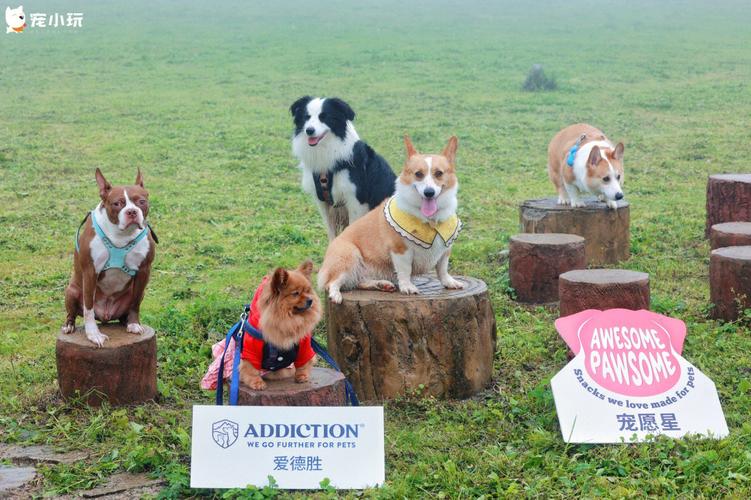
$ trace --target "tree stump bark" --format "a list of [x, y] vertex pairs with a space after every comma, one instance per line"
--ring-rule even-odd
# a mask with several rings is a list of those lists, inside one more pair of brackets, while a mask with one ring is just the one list
[[706, 197], [706, 216], [705, 237], [709, 236], [711, 227], [716, 224], [727, 222], [751, 222], [751, 174], [718, 174], [709, 176]]
[[575, 208], [557, 204], [557, 198], [544, 198], [525, 201], [520, 207], [520, 219], [521, 231], [527, 233], [556, 233], [575, 234], [585, 238], [585, 251], [587, 264], [591, 266], [616, 263], [627, 260], [630, 256], [630, 208], [627, 201], [618, 201], [618, 208], [614, 210], [609, 208], [602, 202], [587, 199], [585, 207]]
[[650, 303], [649, 274], [645, 273], [627, 270], [615, 269], [590, 269], [569, 271], [559, 277], [560, 315], [564, 317], [588, 309], [594, 309], [605, 310], [615, 308], [631, 309], [632, 310], [649, 309]]
[[382, 400], [414, 392], [438, 397], [466, 398], [485, 388], [491, 380], [496, 338], [496, 323], [485, 283], [477, 279], [466, 277], [454, 277], [466, 285], [464, 290], [446, 290], [434, 276], [420, 276], [412, 279], [420, 291], [420, 295], [357, 290], [343, 293], [342, 304], [327, 303], [328, 348], [362, 400]]
[[751, 245], [751, 222], [727, 222], [713, 225], [710, 230], [710, 245], [712, 250], [723, 247]]
[[728, 321], [733, 321], [737, 319], [741, 310], [751, 307], [751, 246], [732, 246], [713, 250], [710, 255], [710, 300], [713, 305], [712, 316], [717, 319], [722, 319]]
[[571, 234], [549, 233], [524, 233], [511, 237], [509, 247], [509, 272], [511, 284], [515, 291], [518, 302], [541, 304], [557, 302], [559, 298], [559, 275], [570, 270], [586, 268], [585, 247], [585, 240], [580, 236]]
[[110, 337], [100, 349], [87, 339], [81, 326], [72, 334], [58, 333], [56, 345], [57, 370], [59, 386], [64, 399], [81, 396], [89, 405], [98, 406], [105, 400], [114, 405], [123, 405], [139, 403], [153, 399], [157, 393], [157, 351], [155, 334], [153, 329], [143, 324], [146, 331], [143, 335], [128, 333], [125, 326], [117, 324], [100, 325], [100, 330]]
[[238, 401], [239, 405], [258, 406], [347, 406], [345, 387], [345, 379], [343, 374], [331, 369], [319, 367], [313, 367], [310, 379], [307, 383], [296, 383], [293, 378], [267, 381], [267, 388], [259, 392], [244, 385], [240, 385]]

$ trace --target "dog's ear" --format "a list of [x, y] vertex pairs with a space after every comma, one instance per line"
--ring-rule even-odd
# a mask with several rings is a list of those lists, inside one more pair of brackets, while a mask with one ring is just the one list
[[602, 158], [599, 146], [594, 146], [591, 150], [587, 162], [587, 168], [590, 169], [596, 167], [596, 166]]
[[443, 156], [446, 157], [451, 165], [455, 165], [456, 152], [458, 147], [458, 138], [455, 136], [451, 136], [449, 140], [442, 153]]
[[287, 270], [283, 268], [277, 268], [274, 272], [271, 279], [271, 289], [272, 295], [277, 296], [283, 291], [287, 284], [289, 276]]
[[409, 136], [410, 135], [405, 134], [404, 137], [404, 142], [406, 149], [407, 154], [407, 158], [411, 158], [413, 156], [418, 154], [418, 153], [414, 146]]
[[143, 188], [144, 188], [143, 176], [140, 170], [140, 166], [139, 168], [138, 166], [136, 179], [135, 181], [135, 185], [139, 186]]
[[6, 17], [10, 12], [11, 10], [9, 6], [7, 6], [6, 9]]
[[101, 199], [105, 199], [109, 192], [112, 188], [112, 186], [105, 178], [99, 168], [97, 168], [95, 174], [96, 179], [99, 189]]
[[620, 141], [616, 146], [613, 152], [613, 157], [614, 159], [619, 161], [623, 159], [624, 149], [624, 144]]
[[293, 103], [290, 107], [290, 112], [294, 117], [302, 109], [312, 100], [311, 96], [306, 95], [300, 98]]
[[326, 102], [331, 104], [336, 109], [345, 116], [346, 120], [353, 121], [355, 118], [355, 113], [352, 109], [346, 102], [339, 98], [334, 97], [332, 98], [327, 98]]
[[297, 270], [305, 276], [309, 281], [312, 275], [313, 269], [313, 264], [312, 260], [308, 259], [299, 265]]

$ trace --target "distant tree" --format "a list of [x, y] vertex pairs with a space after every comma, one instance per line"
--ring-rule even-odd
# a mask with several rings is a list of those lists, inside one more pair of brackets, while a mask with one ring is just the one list
[[523, 90], [532, 92], [537, 91], [551, 91], [557, 89], [557, 83], [554, 76], [548, 77], [545, 73], [542, 64], [534, 64], [530, 70], [523, 85]]

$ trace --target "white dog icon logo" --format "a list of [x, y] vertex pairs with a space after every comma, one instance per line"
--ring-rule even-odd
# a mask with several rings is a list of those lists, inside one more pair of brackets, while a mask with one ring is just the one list
[[8, 26], [6, 33], [21, 33], [27, 25], [25, 21], [25, 16], [22, 5], [14, 9], [9, 8], [11, 7], [6, 7], [5, 16], [6, 22]]

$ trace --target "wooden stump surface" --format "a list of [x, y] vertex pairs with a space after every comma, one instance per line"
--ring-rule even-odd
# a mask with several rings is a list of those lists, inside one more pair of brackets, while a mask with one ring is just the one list
[[710, 230], [710, 246], [712, 250], [719, 248], [733, 246], [742, 246], [751, 245], [751, 222], [727, 222], [713, 225]]
[[585, 238], [586, 257], [588, 265], [612, 264], [627, 260], [630, 256], [630, 207], [628, 201], [622, 200], [617, 202], [618, 209], [611, 209], [603, 202], [593, 199], [586, 200], [586, 206], [575, 208], [557, 204], [557, 198], [544, 198], [524, 201], [520, 206], [520, 219], [521, 231], [527, 233], [558, 233], [575, 234]]
[[558, 282], [560, 274], [575, 269], [582, 269], [586, 267], [585, 246], [585, 240], [580, 236], [571, 234], [551, 233], [523, 233], [511, 237], [509, 247], [509, 272], [511, 284], [515, 291], [517, 300], [526, 303], [541, 304], [558, 302], [559, 287]]
[[650, 302], [649, 275], [641, 272], [618, 269], [590, 269], [572, 271], [562, 274], [559, 279], [560, 315], [564, 317], [588, 309], [596, 309], [603, 310], [615, 308], [621, 308], [634, 310], [649, 309]]
[[485, 282], [472, 278], [456, 276], [466, 287], [462, 290], [446, 290], [434, 276], [421, 276], [412, 278], [421, 293], [417, 295], [360, 290], [344, 292], [342, 304], [327, 303], [328, 348], [354, 387], [359, 397], [364, 400], [382, 400], [414, 392], [439, 397], [466, 398], [486, 387], [491, 380], [496, 336], [496, 325]]
[[732, 321], [738, 318], [740, 310], [751, 307], [751, 246], [732, 246], [713, 250], [710, 255], [710, 300], [713, 305], [712, 316], [717, 319], [722, 319], [726, 321]]
[[751, 221], [751, 174], [717, 174], [709, 176], [706, 195], [706, 216], [705, 237], [709, 237], [711, 227], [716, 224], [727, 222], [746, 222]]
[[154, 330], [144, 324], [145, 333], [140, 335], [128, 333], [125, 326], [118, 324], [99, 325], [101, 332], [110, 337], [100, 349], [87, 339], [82, 327], [78, 327], [74, 333], [68, 334], [58, 333], [56, 351], [58, 382], [62, 395], [66, 398], [84, 396], [88, 404], [98, 406], [104, 399], [115, 405], [140, 403], [154, 398], [157, 393], [156, 381], [157, 361], [156, 339]]
[[311, 371], [311, 376], [309, 381], [305, 383], [296, 383], [293, 377], [281, 380], [268, 380], [266, 390], [257, 391], [241, 384], [238, 401], [239, 405], [260, 406], [347, 406], [344, 375], [332, 369], [315, 367]]

